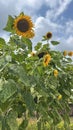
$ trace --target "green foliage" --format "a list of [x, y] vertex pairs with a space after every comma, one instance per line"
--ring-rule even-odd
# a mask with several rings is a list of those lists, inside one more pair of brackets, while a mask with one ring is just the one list
[[[31, 56], [32, 48], [32, 43], [30, 39], [21, 37], [15, 34], [13, 34], [12, 36], [11, 34], [9, 41], [7, 42], [2, 38], [0, 38], [0, 130], [20, 130], [27, 129], [29, 122], [30, 118], [34, 117], [36, 115], [34, 114], [36, 111], [37, 125], [37, 129], [40, 130], [53, 130], [61, 127], [62, 128], [68, 130], [70, 129], [70, 125], [69, 114], [70, 110], [69, 106], [69, 102], [73, 102], [73, 91], [72, 93], [73, 85], [73, 68], [72, 59], [69, 57], [65, 57], [62, 52], [51, 50], [50, 48], [49, 40], [45, 39], [45, 45], [42, 41], [38, 43], [37, 44], [34, 48], [36, 50], [36, 54], [32, 55]], [[14, 31], [12, 27], [13, 27], [13, 22], [14, 20], [12, 16], [9, 16], [8, 19], [7, 26], [6, 24], [5, 30], [10, 32], [13, 33]], [[44, 61], [44, 56], [48, 53], [51, 57], [51, 60], [46, 67], [43, 63]], [[53, 45], [57, 45], [60, 43], [56, 41], [51, 41], [50, 43]], [[17, 120], [18, 118], [22, 118], [22, 122], [18, 126]], [[58, 73], [55, 77], [54, 73], [54, 69], [58, 71]], [[36, 96], [36, 101], [35, 99]]]
[[38, 44], [34, 47], [37, 52], [40, 48], [41, 48], [42, 44], [40, 41], [39, 43], [36, 43]]
[[0, 38], [0, 49], [2, 49], [3, 48], [5, 44], [5, 40], [2, 38]]
[[28, 125], [28, 120], [23, 120], [20, 126], [19, 125], [19, 130], [21, 130], [26, 129], [26, 128]]

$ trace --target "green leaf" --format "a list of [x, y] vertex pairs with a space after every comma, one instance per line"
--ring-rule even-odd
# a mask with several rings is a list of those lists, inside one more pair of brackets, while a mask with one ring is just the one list
[[68, 90], [64, 89], [63, 92], [68, 96], [70, 96], [70, 92]]
[[47, 44], [44, 44], [41, 49], [41, 51], [49, 52], [48, 51], [50, 50], [48, 42]]
[[20, 15], [24, 15], [24, 12], [21, 12]]
[[72, 62], [72, 59], [70, 58], [66, 58], [69, 63]]
[[12, 46], [10, 47], [15, 47], [15, 45], [19, 45], [20, 44], [20, 40], [18, 35], [14, 35], [12, 36], [11, 36], [8, 43]]
[[15, 82], [13, 80], [9, 80], [7, 81], [3, 84], [3, 88], [1, 92], [0, 93], [0, 99], [2, 103], [4, 103], [11, 97], [15, 94], [17, 90]]
[[51, 41], [52, 45], [57, 45], [61, 42], [56, 41]]
[[19, 80], [19, 81], [23, 83], [27, 88], [32, 87], [32, 86], [34, 83], [35, 82], [33, 78], [32, 80], [32, 77], [27, 75], [27, 71], [21, 66], [11, 66], [10, 70], [11, 69], [17, 76], [18, 74]]
[[19, 127], [19, 129], [17, 130], [25, 130], [28, 124], [28, 120], [23, 120], [23, 121]]
[[5, 40], [2, 38], [0, 38], [0, 49], [3, 49], [6, 44], [5, 45]]
[[29, 92], [24, 92], [24, 100], [26, 104], [26, 106], [28, 109], [31, 115], [32, 115], [35, 107], [35, 104], [31, 93]]
[[9, 15], [8, 18], [8, 20], [5, 28], [3, 29], [9, 32], [14, 32], [13, 26], [14, 18], [13, 17]]
[[47, 36], [43, 36], [42, 42], [43, 41], [49, 40], [45, 37]]
[[28, 47], [28, 51], [31, 52], [32, 50], [32, 43], [30, 39], [26, 38], [23, 38], [22, 36], [21, 40], [21, 44], [22, 43]]
[[25, 54], [26, 53], [16, 54], [12, 53], [12, 57], [13, 61], [19, 62], [23, 62], [25, 59], [27, 55], [27, 53]]
[[42, 44], [41, 42], [38, 42], [36, 46], [34, 47], [36, 51], [37, 51], [41, 48]]

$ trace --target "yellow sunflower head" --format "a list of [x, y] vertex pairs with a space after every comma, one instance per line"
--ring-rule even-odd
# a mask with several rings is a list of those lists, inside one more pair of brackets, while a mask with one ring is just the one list
[[23, 14], [20, 14], [19, 16], [14, 19], [14, 22], [13, 27], [16, 33], [20, 36], [21, 36], [25, 37], [30, 38], [34, 37], [34, 29], [33, 31], [34, 24], [32, 22], [31, 17]]
[[44, 61], [43, 62], [44, 66], [48, 66], [49, 62], [51, 61], [51, 57], [50, 54], [46, 54], [44, 57]]
[[68, 56], [73, 56], [73, 52], [71, 50], [68, 54]]
[[47, 32], [46, 37], [46, 39], [51, 39], [52, 35], [52, 33], [51, 32]]

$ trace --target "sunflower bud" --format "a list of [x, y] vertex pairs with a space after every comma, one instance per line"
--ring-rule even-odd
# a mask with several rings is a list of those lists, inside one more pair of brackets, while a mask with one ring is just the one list
[[63, 99], [62, 98], [62, 95], [61, 94], [56, 98], [59, 100]]
[[58, 75], [58, 70], [54, 70], [54, 76], [57, 77]]
[[63, 53], [64, 56], [67, 56], [68, 52], [65, 50]]

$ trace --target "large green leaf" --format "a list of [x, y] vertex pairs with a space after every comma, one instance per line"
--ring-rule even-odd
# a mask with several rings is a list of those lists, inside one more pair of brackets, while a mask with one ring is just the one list
[[8, 20], [5, 28], [3, 29], [9, 32], [14, 32], [13, 27], [14, 18], [13, 17], [9, 15], [8, 18]]
[[30, 82], [30, 78], [27, 74], [27, 71], [21, 66], [13, 66], [12, 65], [11, 70], [18, 75], [19, 79], [19, 81], [21, 81], [26, 87], [30, 87], [31, 86]]
[[16, 85], [14, 81], [10, 79], [11, 80], [6, 81], [3, 85], [3, 88], [1, 92], [0, 93], [0, 99], [2, 103], [4, 103], [11, 97], [15, 94], [17, 90]]

